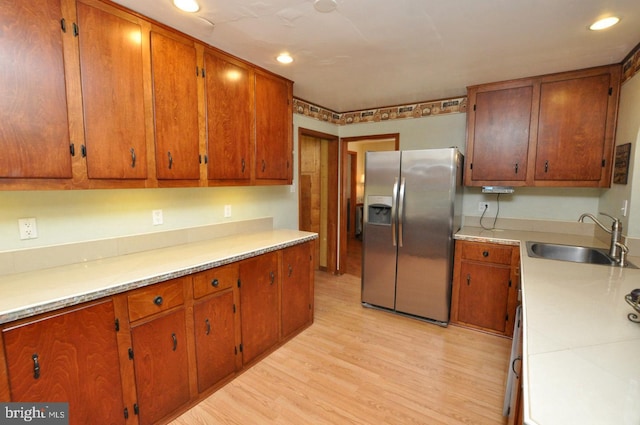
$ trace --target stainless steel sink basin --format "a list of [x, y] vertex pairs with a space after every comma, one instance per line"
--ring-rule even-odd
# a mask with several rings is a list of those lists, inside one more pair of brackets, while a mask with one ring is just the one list
[[[607, 249], [590, 247], [568, 245], [545, 243], [529, 241], [526, 244], [529, 257], [550, 259], [580, 263], [597, 264], [613, 266], [618, 266], [617, 262], [607, 255]], [[625, 267], [632, 268], [638, 268], [634, 265], [627, 262]]]

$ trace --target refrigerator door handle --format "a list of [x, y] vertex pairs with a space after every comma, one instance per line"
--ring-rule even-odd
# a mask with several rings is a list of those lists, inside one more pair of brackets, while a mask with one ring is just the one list
[[405, 186], [405, 178], [403, 177], [401, 181], [399, 193], [398, 212], [398, 244], [401, 248], [403, 245], [403, 226], [404, 208]]
[[391, 228], [392, 242], [392, 246], [396, 247], [396, 222], [397, 206], [398, 184], [399, 182], [397, 176], [394, 182], [392, 194], [391, 213]]

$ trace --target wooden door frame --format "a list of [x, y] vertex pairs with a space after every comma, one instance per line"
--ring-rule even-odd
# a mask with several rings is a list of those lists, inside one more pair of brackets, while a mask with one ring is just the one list
[[399, 133], [392, 133], [390, 134], [382, 134], [362, 136], [340, 138], [340, 211], [339, 234], [339, 274], [344, 274], [347, 270], [347, 242], [348, 238], [347, 229], [347, 202], [348, 192], [352, 189], [347, 186], [348, 161], [348, 144], [351, 142], [362, 141], [391, 140], [395, 140], [395, 150], [399, 150]]
[[348, 237], [355, 237], [356, 217], [355, 218], [356, 207], [357, 189], [356, 191], [357, 183], [357, 171], [358, 153], [355, 151], [347, 151], [350, 163], [350, 187], [348, 188], [350, 196], [351, 202], [349, 206], [349, 219], [348, 228], [350, 229]]
[[[338, 274], [338, 217], [339, 189], [338, 185], [339, 179], [338, 175], [339, 169], [339, 136], [328, 134], [313, 130], [300, 127], [298, 129], [298, 169], [297, 178], [298, 184], [301, 180], [301, 151], [300, 147], [302, 136], [314, 137], [328, 141], [328, 183], [327, 228], [327, 271], [334, 274]], [[298, 192], [298, 222], [301, 222], [300, 212], [301, 192], [301, 188]]]

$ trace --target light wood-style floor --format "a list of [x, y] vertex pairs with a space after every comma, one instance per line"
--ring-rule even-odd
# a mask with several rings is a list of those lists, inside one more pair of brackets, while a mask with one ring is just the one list
[[501, 425], [506, 422], [501, 415], [504, 385], [510, 348], [510, 340], [453, 326], [445, 328], [381, 311], [362, 307], [360, 303], [360, 279], [352, 275], [335, 276], [318, 271], [316, 275], [315, 323], [292, 340], [176, 420], [170, 425], [254, 424], [331, 425], [354, 424], [444, 424]]

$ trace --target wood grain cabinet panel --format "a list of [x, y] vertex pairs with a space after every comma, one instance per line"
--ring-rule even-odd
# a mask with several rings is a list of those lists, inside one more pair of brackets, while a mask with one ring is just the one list
[[154, 424], [187, 403], [190, 399], [189, 384], [189, 367], [188, 360], [185, 310], [181, 308], [168, 314], [157, 317], [152, 320], [133, 327], [131, 331], [136, 388], [139, 408], [139, 425], [147, 425]]
[[621, 72], [620, 64], [468, 87], [467, 140], [465, 182], [467, 186], [507, 185], [512, 186], [605, 187], [610, 187]]
[[109, 300], [88, 306], [76, 308], [50, 316], [5, 327], [2, 332], [3, 336], [12, 402], [69, 402], [69, 424], [82, 425], [98, 422], [106, 424], [125, 424], [124, 409], [113, 303]]
[[65, 21], [68, 25], [67, 32], [61, 30], [61, 0], [19, 1], [1, 1], [0, 26], [1, 30], [0, 55], [3, 59], [0, 69], [0, 97], [2, 104], [0, 111], [0, 178], [42, 178], [71, 179], [72, 173], [63, 51], [63, 38], [73, 38], [72, 30], [73, 20], [66, 17]]
[[256, 180], [268, 182], [292, 183], [292, 86], [289, 81], [272, 75], [256, 71], [255, 78], [256, 150]]
[[512, 336], [516, 309], [518, 302], [519, 280], [519, 247], [505, 245], [464, 241], [457, 240], [455, 246], [455, 253], [451, 313], [451, 322], [456, 324], [506, 336]]
[[282, 308], [281, 315], [282, 337], [288, 337], [311, 323], [313, 316], [313, 288], [310, 281], [310, 273], [312, 273], [313, 262], [313, 258], [311, 249], [313, 244], [311, 242], [287, 248], [282, 251], [282, 279], [281, 302]]
[[277, 253], [273, 252], [243, 261], [240, 265], [240, 291], [243, 364], [246, 365], [277, 344], [279, 339], [280, 327], [279, 291], [278, 259]]
[[253, 70], [245, 64], [216, 52], [207, 49], [204, 53], [204, 60], [206, 76], [207, 145], [207, 175], [209, 180], [218, 181], [233, 181], [245, 184], [250, 183], [252, 158], [251, 154], [252, 134], [254, 128], [253, 115]]
[[198, 391], [202, 393], [220, 381], [233, 375], [236, 371], [236, 358], [237, 354], [236, 337], [236, 331], [238, 324], [238, 316], [235, 305], [233, 289], [230, 288], [194, 304], [195, 341], [196, 347], [198, 386]]
[[158, 179], [185, 179], [198, 180], [200, 175], [197, 77], [199, 76], [196, 51], [193, 41], [179, 39], [157, 31], [151, 31], [151, 53], [155, 134], [156, 174]]
[[79, 40], [82, 92], [84, 116], [87, 174], [90, 179], [147, 179], [146, 141], [142, 42], [148, 39], [138, 19], [121, 13], [113, 13], [99, 3], [95, 5], [77, 1], [78, 22], [81, 29]]

